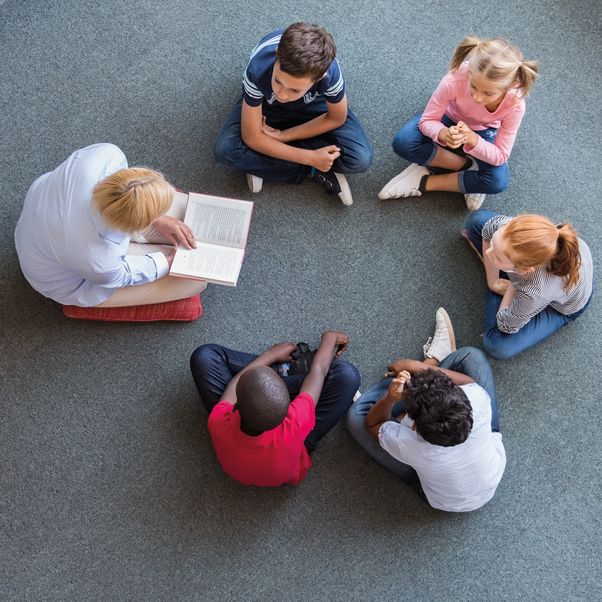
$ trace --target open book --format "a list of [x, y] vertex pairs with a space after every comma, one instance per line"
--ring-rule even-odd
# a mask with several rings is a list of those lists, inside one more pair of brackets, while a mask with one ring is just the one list
[[169, 275], [181, 277], [204, 280], [212, 283], [235, 286], [237, 282], [244, 257], [253, 207], [253, 202], [225, 198], [195, 193], [177, 193], [178, 198], [173, 200], [182, 204], [187, 195], [186, 213], [183, 220], [191, 229], [197, 242], [197, 248], [189, 250], [179, 247], [176, 252]]

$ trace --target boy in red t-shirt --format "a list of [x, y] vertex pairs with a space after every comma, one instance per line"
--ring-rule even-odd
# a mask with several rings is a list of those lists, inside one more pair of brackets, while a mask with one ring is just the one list
[[309, 453], [314, 450], [318, 441], [335, 425], [351, 404], [360, 383], [359, 373], [352, 364], [337, 359], [347, 348], [348, 336], [340, 332], [328, 331], [322, 335], [320, 345], [306, 374], [286, 375], [287, 365], [297, 347], [294, 343], [279, 343], [257, 356], [227, 349], [218, 345], [204, 345], [196, 349], [190, 360], [191, 370], [202, 401], [209, 413], [208, 427], [217, 457], [225, 472], [232, 478], [246, 485], [271, 486], [299, 483], [306, 475], [311, 464]]

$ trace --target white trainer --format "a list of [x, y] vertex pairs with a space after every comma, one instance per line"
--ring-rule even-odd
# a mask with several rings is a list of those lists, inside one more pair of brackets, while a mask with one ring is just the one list
[[453, 328], [450, 317], [444, 308], [439, 308], [436, 313], [436, 322], [435, 331], [433, 335], [426, 343], [423, 347], [424, 358], [433, 358], [440, 362], [451, 353], [456, 351], [456, 342]]
[[[475, 211], [479, 209], [482, 205], [485, 199], [486, 195], [482, 193], [468, 193], [464, 195], [467, 208], [471, 211]], [[479, 169], [478, 164], [474, 158], [471, 158], [472, 164], [466, 171], [478, 171]]]
[[248, 187], [252, 193], [258, 193], [262, 190], [263, 182], [263, 178], [254, 175], [249, 173], [246, 174]]
[[468, 194], [464, 194], [466, 205], [469, 211], [477, 211], [482, 205], [486, 197], [485, 193], [472, 193]]
[[377, 195], [382, 200], [393, 198], [419, 196], [423, 194], [418, 190], [422, 177], [430, 173], [426, 167], [413, 163], [409, 167], [389, 181]]
[[361, 396], [362, 395], [359, 389], [358, 389], [354, 395], [353, 399], [353, 403], [355, 403]]
[[348, 206], [353, 204], [353, 200], [350, 187], [347, 180], [346, 175], [334, 172], [334, 176], [335, 175], [341, 190], [338, 195], [344, 205]]

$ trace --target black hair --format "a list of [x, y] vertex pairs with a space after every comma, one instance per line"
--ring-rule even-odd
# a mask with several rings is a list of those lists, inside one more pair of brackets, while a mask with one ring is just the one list
[[448, 376], [439, 370], [428, 369], [413, 374], [410, 381], [406, 383], [404, 400], [409, 417], [415, 422], [416, 430], [425, 440], [434, 445], [449, 447], [463, 443], [468, 437], [473, 426], [472, 409], [469, 401], [463, 390], [452, 382]]
[[240, 414], [241, 420], [241, 428], [249, 434], [259, 434], [265, 431], [270, 430], [281, 424], [287, 413], [290, 400], [287, 388], [283, 380], [271, 368], [264, 366], [258, 366], [247, 371], [242, 375], [236, 387], [237, 401], [236, 407]]

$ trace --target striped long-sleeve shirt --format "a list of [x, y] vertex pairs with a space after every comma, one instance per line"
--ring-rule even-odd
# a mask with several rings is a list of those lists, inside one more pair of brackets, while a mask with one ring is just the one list
[[[500, 331], [511, 334], [516, 333], [535, 316], [548, 306], [565, 315], [570, 315], [577, 312], [586, 305], [592, 293], [593, 279], [593, 264], [590, 249], [583, 240], [579, 238], [579, 247], [581, 259], [580, 274], [579, 280], [575, 286], [567, 292], [564, 291], [564, 278], [552, 274], [543, 267], [525, 275], [509, 272], [508, 276], [515, 290], [514, 299], [508, 307], [499, 311], [497, 315], [497, 324]], [[482, 231], [482, 237], [484, 241], [489, 242], [495, 232], [509, 222], [513, 217], [498, 215], [485, 222]]]

